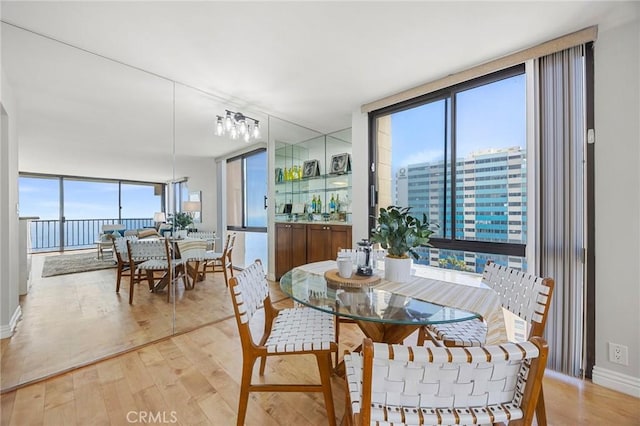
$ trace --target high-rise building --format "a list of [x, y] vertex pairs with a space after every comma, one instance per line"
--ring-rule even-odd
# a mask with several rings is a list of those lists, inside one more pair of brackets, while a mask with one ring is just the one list
[[[527, 203], [526, 184], [526, 152], [520, 147], [471, 152], [468, 156], [457, 160], [455, 174], [455, 239], [525, 244], [527, 236], [526, 207]], [[439, 225], [434, 236], [450, 238], [452, 234], [451, 205], [451, 165], [440, 162], [411, 164], [399, 169], [395, 177], [396, 186], [394, 202], [398, 205], [410, 206], [413, 214], [419, 216], [425, 213], [430, 223]], [[519, 257], [423, 248], [424, 263], [480, 272], [488, 259], [516, 268], [523, 268], [525, 260]]]

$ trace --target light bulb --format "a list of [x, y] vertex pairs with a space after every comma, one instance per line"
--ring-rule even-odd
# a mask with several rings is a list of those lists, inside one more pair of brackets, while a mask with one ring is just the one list
[[241, 135], [245, 135], [247, 132], [247, 124], [245, 119], [241, 119], [239, 123], [239, 132]]
[[253, 135], [254, 139], [258, 139], [260, 137], [260, 133], [259, 122], [257, 121], [255, 121], [255, 124], [253, 128]]
[[225, 125], [226, 131], [231, 131], [231, 130], [233, 126], [234, 125], [233, 120], [229, 111], [227, 111], [225, 121]]
[[232, 125], [231, 127], [230, 134], [231, 138], [235, 140], [236, 139], [238, 138], [238, 130], [236, 125]]
[[216, 134], [219, 136], [221, 136], [224, 134], [224, 130], [223, 119], [221, 116], [217, 116], [216, 130]]
[[250, 132], [248, 131], [246, 131], [243, 136], [244, 143], [245, 142], [249, 142], [250, 140]]

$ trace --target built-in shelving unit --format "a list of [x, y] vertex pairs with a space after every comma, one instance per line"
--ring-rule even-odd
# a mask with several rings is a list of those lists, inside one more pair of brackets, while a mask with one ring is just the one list
[[[275, 169], [272, 177], [275, 181], [275, 210], [276, 222], [294, 221], [317, 222], [325, 221], [351, 223], [351, 199], [352, 177], [350, 168], [351, 158], [351, 130], [342, 131], [293, 144], [280, 143], [275, 155]], [[317, 199], [321, 203], [319, 209]], [[316, 201], [314, 209], [314, 198]]]

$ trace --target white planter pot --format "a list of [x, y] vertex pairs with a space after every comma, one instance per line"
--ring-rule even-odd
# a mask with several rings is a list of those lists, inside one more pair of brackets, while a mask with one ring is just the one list
[[178, 238], [186, 238], [188, 233], [188, 231], [186, 230], [179, 230], [174, 232], [174, 236]]
[[404, 259], [398, 258], [385, 257], [385, 279], [389, 281], [400, 282], [406, 282], [410, 280], [411, 275], [412, 259], [408, 258]]

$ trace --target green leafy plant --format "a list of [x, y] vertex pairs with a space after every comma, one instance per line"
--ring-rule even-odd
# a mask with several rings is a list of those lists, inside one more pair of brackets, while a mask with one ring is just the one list
[[176, 230], [184, 230], [189, 228], [193, 223], [193, 218], [189, 214], [182, 212], [178, 212], [171, 216], [170, 216], [169, 220], [173, 225]]
[[441, 268], [450, 269], [469, 272], [474, 272], [473, 268], [467, 266], [464, 260], [455, 258], [451, 256], [444, 259], [439, 259], [439, 265]]
[[387, 256], [394, 258], [408, 258], [409, 253], [414, 259], [418, 260], [420, 256], [418, 252], [413, 249], [417, 247], [430, 247], [429, 241], [433, 231], [425, 213], [421, 220], [410, 215], [410, 207], [390, 206], [386, 208], [381, 208], [377, 221], [377, 226], [372, 231], [370, 241], [376, 243], [380, 243], [381, 247], [387, 250]]

